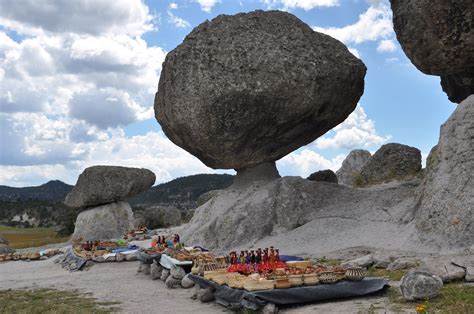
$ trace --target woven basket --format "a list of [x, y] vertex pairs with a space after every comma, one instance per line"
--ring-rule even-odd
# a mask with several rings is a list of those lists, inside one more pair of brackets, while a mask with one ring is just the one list
[[333, 273], [335, 272], [321, 272], [319, 276], [319, 280], [321, 283], [328, 284], [336, 283], [338, 280], [337, 276]]
[[303, 277], [304, 286], [305, 285], [315, 285], [319, 284], [319, 278], [317, 274], [305, 274]]
[[293, 267], [302, 269], [306, 269], [308, 267], [312, 267], [313, 265], [312, 261], [308, 260], [304, 260], [306, 261], [290, 261], [286, 262], [287, 266], [289, 267]]
[[273, 280], [255, 280], [249, 279], [251, 280], [246, 280], [244, 283], [244, 289], [248, 291], [271, 290], [274, 289], [275, 285], [275, 281]]
[[289, 276], [288, 277], [289, 281], [293, 288], [294, 287], [298, 287], [303, 285], [303, 276], [301, 275], [291, 275]]
[[278, 289], [286, 289], [291, 287], [292, 286], [288, 278], [277, 279], [275, 284], [275, 288]]
[[359, 281], [363, 280], [366, 276], [367, 275], [367, 271], [359, 267], [348, 268], [345, 274], [345, 279], [351, 281]]

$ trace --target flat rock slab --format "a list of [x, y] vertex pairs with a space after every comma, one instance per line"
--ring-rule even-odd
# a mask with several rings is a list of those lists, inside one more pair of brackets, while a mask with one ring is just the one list
[[65, 201], [66, 206], [81, 208], [105, 204], [125, 200], [133, 196], [149, 189], [154, 183], [156, 178], [154, 173], [146, 169], [112, 166], [93, 166], [86, 169], [81, 173], [75, 186], [67, 195]]

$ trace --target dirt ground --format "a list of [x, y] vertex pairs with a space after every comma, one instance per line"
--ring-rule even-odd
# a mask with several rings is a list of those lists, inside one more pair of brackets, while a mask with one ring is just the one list
[[[191, 299], [192, 289], [178, 289], [170, 290], [166, 288], [164, 283], [160, 280], [154, 281], [148, 276], [137, 272], [138, 262], [106, 263], [93, 265], [88, 271], [70, 272], [66, 271], [57, 264], [53, 264], [56, 257], [43, 261], [24, 262], [26, 261], [5, 262], [0, 264], [1, 289], [40, 288], [52, 288], [61, 290], [68, 289], [77, 289], [82, 292], [91, 292], [93, 296], [101, 301], [121, 301], [120, 308], [126, 313], [218, 313], [232, 313], [223, 307], [213, 302], [205, 304]], [[386, 292], [373, 296], [342, 301], [326, 302], [280, 309], [280, 313], [390, 313], [389, 299]]]

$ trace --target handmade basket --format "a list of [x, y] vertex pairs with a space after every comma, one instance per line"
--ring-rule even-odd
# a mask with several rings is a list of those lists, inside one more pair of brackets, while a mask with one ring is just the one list
[[315, 285], [319, 284], [319, 278], [317, 274], [305, 274], [303, 277], [304, 286], [305, 285]]
[[204, 271], [204, 278], [209, 280], [213, 280], [213, 278], [226, 274], [226, 270], [217, 270], [213, 271]]
[[279, 278], [281, 279], [276, 279], [275, 286], [276, 289], [286, 289], [291, 287], [292, 286], [288, 278]]
[[244, 283], [244, 289], [248, 291], [270, 290], [274, 289], [275, 285], [275, 284], [274, 280], [269, 280], [263, 279], [257, 280], [249, 279], [251, 280], [246, 280]]
[[289, 267], [293, 267], [298, 268], [305, 269], [308, 267], [312, 267], [313, 265], [312, 261], [308, 260], [303, 260], [305, 261], [290, 261], [286, 262], [287, 266]]
[[289, 281], [292, 287], [298, 287], [303, 285], [303, 276], [301, 275], [292, 275], [288, 276]]
[[351, 281], [360, 281], [364, 279], [367, 275], [367, 271], [366, 270], [359, 267], [351, 267], [353, 268], [348, 268], [345, 274], [345, 279]]
[[245, 280], [241, 278], [237, 277], [229, 277], [227, 284], [229, 287], [237, 289], [243, 289], [244, 287]]
[[319, 275], [319, 281], [324, 284], [329, 284], [336, 283], [338, 280], [337, 276], [333, 273], [335, 272], [331, 272], [325, 271], [327, 272], [321, 272]]

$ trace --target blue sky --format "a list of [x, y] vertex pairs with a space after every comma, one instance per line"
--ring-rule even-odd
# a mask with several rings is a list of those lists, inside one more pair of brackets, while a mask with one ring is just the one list
[[232, 14], [260, 9], [279, 9], [291, 12], [317, 31], [324, 32], [344, 42], [353, 54], [361, 58], [368, 68], [363, 95], [356, 110], [346, 121], [319, 139], [285, 157], [277, 163], [281, 174], [307, 176], [314, 171], [328, 168], [337, 170], [345, 156], [353, 149], [364, 148], [374, 153], [383, 143], [396, 142], [418, 147], [425, 156], [438, 141], [439, 129], [455, 108], [441, 89], [438, 77], [422, 74], [409, 61], [399, 46], [392, 28], [389, 1], [379, 0], [255, 0], [242, 1], [190, 0], [174, 1], [158, 0], [74, 1], [58, 0], [39, 3], [33, 0], [10, 1], [1, 0], [0, 41], [0, 74], [1, 84], [0, 107], [0, 184], [17, 186], [36, 185], [57, 178], [73, 185], [83, 168], [96, 164], [107, 164], [149, 168], [157, 174], [157, 182], [163, 182], [179, 176], [216, 171], [206, 167], [198, 160], [170, 142], [162, 132], [153, 115], [153, 96], [156, 91], [162, 63], [166, 54], [180, 43], [193, 27], [220, 14]]

